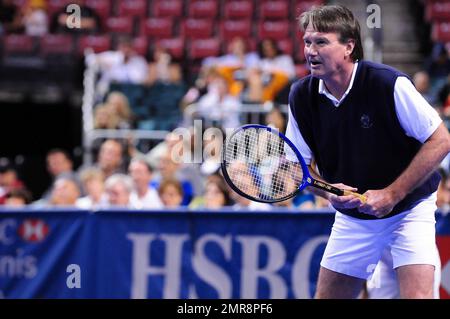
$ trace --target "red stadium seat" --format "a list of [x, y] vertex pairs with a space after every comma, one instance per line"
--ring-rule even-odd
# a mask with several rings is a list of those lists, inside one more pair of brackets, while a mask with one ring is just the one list
[[289, 22], [287, 21], [260, 21], [258, 27], [258, 33], [259, 39], [264, 39], [269, 38], [273, 39], [288, 38], [290, 33], [289, 26]]
[[428, 3], [426, 6], [426, 17], [427, 21], [431, 22], [432, 21], [440, 21], [445, 22], [450, 20], [450, 2], [445, 2], [441, 0], [440, 2]]
[[145, 36], [139, 36], [133, 38], [133, 47], [135, 51], [139, 54], [143, 56], [146, 56], [148, 52], [149, 42], [147, 37]]
[[58, 12], [64, 8], [71, 3], [71, 0], [48, 0], [47, 3], [47, 10], [48, 15], [50, 18], [57, 12]]
[[118, 15], [121, 16], [131, 16], [146, 17], [147, 15], [147, 1], [145, 0], [119, 0], [118, 7]]
[[173, 20], [170, 18], [164, 17], [166, 18], [149, 18], [143, 21], [141, 28], [141, 34], [155, 38], [171, 38], [173, 35]]
[[302, 78], [309, 74], [310, 72], [310, 71], [306, 65], [307, 64], [297, 64], [295, 65], [296, 77], [298, 78]]
[[197, 18], [209, 18], [213, 19], [217, 16], [218, 12], [218, 1], [216, 0], [192, 0], [188, 2], [188, 14], [190, 17]]
[[181, 59], [185, 57], [184, 56], [185, 40], [182, 38], [173, 38], [169, 39], [161, 39], [156, 42], [156, 45], [167, 49], [172, 56], [177, 59]]
[[265, 1], [260, 4], [260, 11], [259, 9], [260, 15], [260, 19], [287, 19], [289, 15], [289, 1], [287, 0], [284, 1], [280, 0], [271, 0], [269, 1]]
[[110, 50], [111, 48], [111, 39], [109, 35], [85, 35], [80, 38], [79, 37], [78, 46], [78, 54], [83, 55], [86, 48], [92, 48], [95, 53], [97, 53]]
[[153, 16], [158, 17], [179, 17], [183, 16], [183, 1], [181, 0], [155, 0], [153, 1], [152, 10]]
[[325, 3], [321, 0], [297, 0], [297, 3], [293, 4], [295, 5], [294, 10], [294, 17], [297, 17], [302, 13], [309, 10], [310, 9], [314, 6], [319, 6]]
[[440, 42], [449, 42], [450, 40], [450, 22], [442, 22], [440, 23], [434, 23], [432, 27], [432, 37], [433, 41]]
[[107, 19], [111, 14], [111, 1], [109, 0], [86, 0], [85, 3], [87, 7], [89, 7], [95, 11], [102, 19], [103, 20]]
[[214, 29], [214, 25], [213, 20], [189, 18], [181, 22], [181, 32], [182, 36], [189, 38], [208, 38], [212, 36]]
[[246, 0], [242, 0], [240, 1], [229, 1], [225, 2], [224, 7], [224, 17], [227, 19], [251, 19], [253, 15], [253, 2], [251, 1]]
[[208, 57], [214, 56], [218, 56], [221, 52], [220, 47], [220, 40], [217, 38], [211, 38], [207, 39], [195, 39], [190, 42], [189, 50], [188, 55], [190, 59], [202, 59]]
[[71, 35], [59, 34], [48, 34], [40, 38], [40, 51], [41, 55], [45, 56], [52, 55], [69, 55], [73, 54], [74, 50], [74, 39]]
[[131, 34], [133, 31], [133, 18], [128, 16], [124, 16], [126, 17], [111, 17], [107, 18], [106, 23], [106, 32], [118, 33], [127, 34]]
[[221, 39], [226, 40], [230, 40], [236, 37], [242, 37], [247, 38], [251, 37], [252, 33], [252, 24], [251, 20], [225, 20], [220, 23], [220, 35]]
[[277, 42], [279, 49], [285, 54], [293, 56], [294, 52], [294, 44], [291, 38], [286, 38], [284, 39], [279, 39]]
[[32, 55], [35, 49], [34, 41], [32, 37], [27, 35], [17, 34], [11, 34], [4, 37], [4, 51], [6, 55], [17, 54], [24, 54], [28, 55], [28, 54]]

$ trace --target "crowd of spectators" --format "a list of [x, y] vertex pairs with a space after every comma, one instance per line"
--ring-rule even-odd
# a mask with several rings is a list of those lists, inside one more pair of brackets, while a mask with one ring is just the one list
[[[250, 202], [231, 191], [220, 175], [220, 149], [222, 140], [217, 139], [205, 140], [202, 151], [203, 159], [201, 163], [192, 163], [192, 148], [183, 147], [184, 154], [175, 154], [174, 150], [182, 143], [192, 144], [190, 140], [182, 139], [174, 132], [167, 135], [166, 139], [148, 152], [143, 153], [127, 141], [107, 139], [99, 141], [97, 160], [93, 165], [75, 168], [70, 155], [65, 151], [58, 148], [47, 153], [47, 169], [52, 181], [45, 193], [36, 198], [32, 196], [18, 176], [17, 171], [10, 163], [3, 163], [0, 168], [0, 203], [12, 206], [25, 205], [36, 207], [76, 207], [86, 209], [98, 209], [118, 206], [135, 209], [154, 209], [183, 207], [194, 209], [215, 209], [228, 206], [237, 209], [263, 210], [270, 209], [269, 205]], [[180, 116], [191, 104], [196, 104], [194, 116], [223, 130], [235, 128], [241, 124], [240, 112], [243, 105], [252, 104], [261, 105], [268, 102], [287, 101], [285, 94], [292, 82], [301, 75], [296, 68], [297, 59], [281, 50], [278, 41], [270, 38], [260, 39], [252, 49], [249, 40], [239, 36], [231, 38], [223, 54], [203, 58], [193, 81], [187, 80], [183, 62], [176, 58], [168, 48], [158, 45], [151, 45], [152, 49], [148, 56], [137, 51], [133, 38], [126, 34], [116, 38], [115, 49], [88, 54], [85, 61], [87, 66], [95, 65], [99, 66], [99, 79], [96, 85], [97, 98], [94, 108], [94, 129], [136, 129], [139, 118], [132, 97], [126, 92], [111, 89], [113, 83], [141, 85], [145, 87], [170, 84], [187, 87], [178, 102]], [[46, 10], [46, 0], [23, 0], [23, 7], [18, 7], [13, 0], [0, 0], [0, 33], [8, 34], [18, 32], [34, 36], [42, 36], [49, 32], [55, 33], [98, 32], [101, 27], [100, 16], [82, 0], [71, 1], [81, 7], [81, 28], [69, 28], [67, 24], [68, 14], [65, 8], [50, 14]], [[450, 60], [445, 44], [437, 42], [423, 66], [423, 70], [412, 76], [414, 84], [427, 101], [436, 108], [450, 126]], [[276, 206], [310, 209], [327, 207], [328, 203], [305, 191], [295, 198]], [[448, 157], [442, 164], [442, 180], [439, 196], [440, 207], [448, 209], [450, 201], [450, 185], [447, 178], [450, 166]], [[279, 108], [275, 107], [266, 116], [264, 122], [284, 132], [286, 118]], [[188, 128], [193, 124], [179, 121], [178, 125]]]

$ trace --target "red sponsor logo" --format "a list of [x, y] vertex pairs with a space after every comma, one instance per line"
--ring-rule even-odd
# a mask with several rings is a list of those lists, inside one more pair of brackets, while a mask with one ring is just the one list
[[450, 299], [450, 236], [437, 236], [437, 245], [439, 250], [441, 261], [441, 270], [442, 268], [441, 277], [440, 298], [445, 299]]
[[25, 241], [32, 242], [39, 242], [45, 239], [49, 232], [49, 228], [47, 224], [43, 220], [37, 219], [27, 219], [19, 226], [18, 231], [19, 236]]

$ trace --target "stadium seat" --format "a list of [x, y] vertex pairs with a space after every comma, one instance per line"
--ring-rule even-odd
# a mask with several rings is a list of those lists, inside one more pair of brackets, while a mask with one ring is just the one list
[[295, 4], [294, 2], [294, 17], [297, 17], [302, 13], [309, 10], [310, 9], [314, 6], [318, 6], [324, 4], [324, 1], [322, 0], [297, 0]]
[[253, 2], [251, 1], [246, 0], [243, 0], [239, 1], [228, 1], [224, 3], [224, 18], [229, 19], [251, 19], [253, 15]]
[[258, 36], [260, 40], [263, 39], [269, 38], [277, 40], [278, 39], [288, 38], [290, 33], [289, 26], [289, 22], [287, 21], [260, 21], [258, 25]]
[[147, 56], [149, 44], [148, 38], [145, 36], [139, 36], [133, 38], [133, 47], [135, 51], [139, 54], [143, 56]]
[[446, 42], [450, 41], [450, 22], [435, 22], [437, 23], [433, 23], [432, 30], [432, 37], [433, 41], [440, 42]]
[[218, 56], [221, 52], [220, 47], [220, 40], [217, 38], [211, 38], [207, 39], [195, 39], [191, 41], [189, 46], [188, 55], [190, 59], [202, 59], [208, 57], [214, 56]]
[[40, 38], [40, 54], [45, 57], [49, 56], [58, 55], [69, 55], [73, 54], [74, 50], [74, 39], [71, 35], [59, 34], [48, 34]]
[[216, 0], [192, 0], [188, 2], [188, 8], [187, 6], [188, 14], [189, 16], [195, 18], [208, 18], [213, 19], [217, 17], [218, 11], [218, 1]]
[[238, 36], [242, 37], [247, 38], [251, 37], [252, 33], [252, 24], [251, 20], [225, 20], [220, 23], [220, 36], [222, 40], [228, 41]]
[[110, 50], [111, 48], [111, 39], [109, 35], [84, 35], [79, 38], [78, 45], [78, 54], [83, 55], [86, 48], [92, 48], [95, 53], [97, 53]]
[[143, 21], [141, 28], [141, 34], [144, 35], [155, 38], [169, 38], [173, 36], [173, 19], [165, 17], [163, 18], [149, 18]]
[[152, 6], [152, 15], [155, 17], [179, 17], [183, 16], [183, 0], [154, 0]]
[[119, 0], [118, 5], [118, 15], [121, 16], [137, 16], [142, 18], [147, 16], [148, 11], [147, 10], [147, 1], [145, 0]]
[[196, 38], [194, 39], [203, 38], [208, 38], [212, 36], [214, 29], [214, 25], [213, 20], [203, 19], [188, 18], [181, 22], [181, 35], [188, 38]]
[[427, 3], [426, 6], [426, 20], [429, 22], [435, 21], [438, 22], [445, 22], [450, 20], [450, 2], [440, 0], [442, 1], [437, 2]]
[[125, 16], [123, 17], [111, 17], [107, 18], [106, 23], [106, 32], [118, 33], [125, 34], [131, 34], [133, 31], [133, 18], [129, 16]]
[[55, 13], [61, 10], [65, 7], [71, 3], [71, 0], [48, 0], [47, 3], [47, 12], [49, 17], [52, 18]]
[[109, 0], [86, 0], [85, 3], [87, 7], [89, 7], [95, 11], [102, 19], [102, 20], [106, 20], [110, 15], [111, 17], [111, 1]]
[[259, 15], [260, 19], [264, 20], [267, 19], [287, 19], [289, 16], [289, 1], [287, 0], [268, 0], [270, 1], [265, 1], [260, 4], [259, 7]]
[[184, 58], [184, 56], [185, 40], [182, 38], [172, 38], [168, 39], [161, 39], [156, 41], [156, 45], [167, 49], [172, 56], [176, 59], [180, 59]]
[[4, 51], [5, 55], [17, 55], [15, 54], [24, 55], [33, 55], [35, 51], [35, 45], [34, 40], [31, 36], [19, 34], [11, 34], [4, 37]]
[[292, 56], [294, 53], [294, 46], [293, 42], [291, 38], [286, 38], [284, 39], [278, 39], [277, 43], [280, 50], [285, 54], [290, 55]]

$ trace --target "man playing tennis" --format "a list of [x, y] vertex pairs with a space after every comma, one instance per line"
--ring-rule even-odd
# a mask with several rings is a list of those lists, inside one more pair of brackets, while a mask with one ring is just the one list
[[357, 298], [366, 279], [370, 277], [385, 248], [390, 250], [397, 273], [401, 298], [432, 298], [435, 255], [435, 228], [436, 192], [440, 176], [434, 171], [450, 150], [450, 140], [449, 133], [436, 112], [419, 94], [407, 76], [391, 67], [363, 60], [363, 52], [359, 25], [350, 10], [341, 6], [323, 6], [304, 13], [300, 17], [300, 26], [304, 30], [305, 56], [311, 71], [310, 75], [296, 82], [291, 88], [289, 100], [290, 108], [289, 119], [286, 135], [300, 151], [309, 166], [313, 159], [317, 164], [311, 167], [321, 174], [314, 176], [341, 188], [364, 194], [368, 200], [364, 203], [354, 195], [338, 196], [315, 189], [315, 193], [328, 199], [337, 211], [329, 240], [322, 261], [315, 298]]

